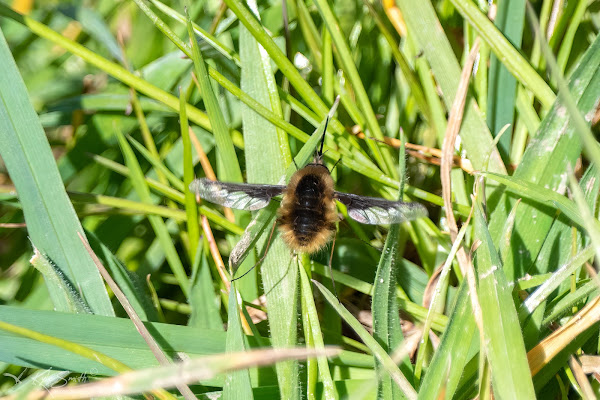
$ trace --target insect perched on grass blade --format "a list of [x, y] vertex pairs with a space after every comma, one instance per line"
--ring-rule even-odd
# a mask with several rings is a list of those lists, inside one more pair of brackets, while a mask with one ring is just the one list
[[427, 209], [419, 203], [407, 203], [334, 191], [334, 183], [329, 170], [323, 163], [323, 155], [324, 133], [319, 148], [315, 155], [313, 162], [296, 171], [292, 176], [287, 186], [283, 185], [243, 184], [214, 181], [204, 178], [194, 180], [190, 185], [190, 190], [203, 199], [226, 207], [253, 211], [266, 207], [274, 196], [284, 195], [277, 213], [277, 222], [284, 241], [293, 251], [314, 253], [326, 245], [333, 237], [338, 219], [335, 200], [339, 201], [347, 206], [348, 214], [352, 219], [364, 224], [394, 224], [427, 216]]

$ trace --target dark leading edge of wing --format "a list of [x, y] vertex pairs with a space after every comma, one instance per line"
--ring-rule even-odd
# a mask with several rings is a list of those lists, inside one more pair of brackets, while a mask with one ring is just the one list
[[284, 191], [285, 186], [279, 185], [242, 184], [214, 181], [204, 178], [194, 180], [190, 185], [189, 189], [203, 199], [226, 207], [254, 211], [266, 207], [269, 203], [272, 197], [279, 195]]
[[391, 201], [379, 198], [368, 197], [345, 193], [338, 192], [336, 191], [334, 196], [339, 201], [346, 205], [348, 209], [348, 215], [353, 219], [364, 224], [394, 224], [427, 216], [427, 211], [425, 207], [418, 203], [406, 203], [398, 201]]

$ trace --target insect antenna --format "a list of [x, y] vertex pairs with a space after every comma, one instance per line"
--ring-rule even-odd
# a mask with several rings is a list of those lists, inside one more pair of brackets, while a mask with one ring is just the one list
[[332, 174], [338, 164], [341, 162], [342, 158], [340, 157], [335, 163], [333, 167], [331, 169]]
[[323, 157], [323, 150], [324, 146], [325, 136], [327, 130], [328, 124], [330, 118], [329, 115], [328, 115], [326, 119], [322, 136], [321, 141], [320, 148], [318, 152], [317, 153], [316, 158], [315, 156], [316, 161], [321, 161]]
[[231, 283], [242, 278], [251, 272], [257, 266], [263, 262], [267, 255], [269, 249], [276, 224], [276, 220], [272, 226], [271, 232], [270, 232], [265, 251], [261, 257], [248, 271], [244, 272], [241, 276], [231, 279]]

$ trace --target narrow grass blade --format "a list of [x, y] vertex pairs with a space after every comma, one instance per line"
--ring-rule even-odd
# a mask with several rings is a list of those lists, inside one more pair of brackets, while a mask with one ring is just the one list
[[62, 339], [53, 337], [48, 335], [19, 326], [14, 325], [0, 320], [0, 328], [1, 330], [46, 344], [52, 345], [68, 351], [73, 354], [83, 357], [98, 363], [116, 372], [123, 372], [130, 371], [131, 368], [119, 361], [88, 347]]
[[[169, 265], [177, 279], [180, 287], [186, 298], [189, 294], [189, 281], [187, 275], [175, 248], [165, 223], [160, 216], [152, 215], [148, 215], [148, 219], [161, 245]], [[146, 203], [152, 203], [148, 187], [145, 182], [143, 173], [133, 152], [127, 141], [119, 130], [115, 130], [122, 151], [127, 165], [131, 174], [131, 180], [136, 192], [142, 201]]]
[[344, 320], [357, 334], [372, 352], [379, 362], [384, 366], [385, 370], [392, 378], [396, 384], [402, 391], [405, 397], [409, 399], [417, 399], [417, 394], [406, 378], [387, 353], [376, 340], [369, 334], [358, 320], [339, 303], [338, 299], [321, 284], [313, 279], [313, 284], [317, 287], [330, 304]]
[[[400, 323], [396, 291], [397, 280], [395, 272], [398, 255], [398, 246], [401, 228], [400, 224], [391, 224], [382, 252], [377, 269], [373, 289], [372, 309], [373, 323], [373, 336], [388, 354], [398, 348], [404, 340]], [[402, 397], [402, 393], [389, 376], [384, 375], [385, 368], [375, 357], [377, 373], [382, 377], [378, 383], [378, 397], [382, 399], [398, 399]], [[400, 161], [399, 176], [404, 177], [405, 172], [404, 138], [401, 134]], [[401, 367], [406, 376], [411, 376], [411, 369], [410, 361], [404, 358]], [[404, 179], [402, 179], [398, 198], [402, 198]]]
[[42, 254], [34, 246], [34, 253], [30, 260], [31, 265], [40, 273], [42, 274], [48, 287], [54, 287], [55, 291], [53, 299], [53, 303], [58, 303], [62, 305], [61, 311], [67, 311], [77, 313], [93, 313], [77, 289], [58, 267], [52, 261]]
[[[199, 250], [194, 263], [191, 279], [189, 303], [192, 310], [188, 324], [189, 326], [217, 331], [223, 331], [223, 322], [220, 315], [220, 305], [215, 303], [215, 290], [206, 254], [209, 252], [207, 245], [203, 245]], [[203, 239], [202, 243], [206, 242]]]
[[[319, 318], [315, 304], [313, 294], [308, 276], [304, 268], [301, 265], [299, 269], [302, 302], [304, 302], [311, 333], [312, 341], [316, 349], [324, 349], [324, 344], [323, 335]], [[323, 395], [325, 399], [335, 400], [339, 398], [331, 375], [327, 358], [323, 357], [317, 357], [318, 370], [323, 387]]]
[[[203, 215], [206, 215], [209, 221], [217, 224], [223, 228], [235, 234], [239, 235], [243, 233], [244, 229], [233, 223], [211, 208], [204, 205], [199, 207]], [[145, 178], [148, 187], [170, 199], [182, 204], [185, 202], [185, 197], [182, 193], [155, 180], [150, 178]], [[124, 176], [130, 177], [130, 171], [127, 167], [110, 160], [104, 158], [100, 156], [93, 156], [94, 160], [100, 164]], [[180, 218], [180, 211], [174, 210], [169, 211], [174, 214], [167, 215], [166, 212], [159, 213], [154, 207], [161, 209], [165, 207], [150, 205], [145, 205], [150, 209], [155, 209], [154, 213], [172, 218]], [[134, 202], [128, 200], [116, 199], [110, 204], [118, 208], [121, 203], [125, 209], [128, 204], [132, 206]], [[85, 194], [84, 197], [98, 199], [98, 203], [105, 204], [101, 201], [109, 200], [109, 196], [91, 195]], [[133, 209], [141, 209], [141, 207], [130, 207]], [[134, 145], [138, 142], [132, 141]]]
[[[512, 124], [515, 111], [517, 84], [516, 79], [502, 63], [494, 53], [490, 59], [488, 101], [486, 117], [488, 125], [494, 137], [508, 124]], [[510, 42], [518, 51], [521, 44], [525, 19], [525, 0], [509, 0], [498, 4], [496, 17], [494, 23]], [[504, 160], [508, 160], [509, 153], [511, 146], [511, 135], [505, 134], [498, 141], [499, 149]]]
[[124, 293], [134, 310], [141, 320], [148, 321], [158, 321], [158, 316], [157, 311], [154, 307], [146, 286], [145, 282], [137, 275], [128, 270], [118, 258], [102, 243], [98, 239], [93, 233], [86, 231], [87, 236], [90, 244], [95, 253], [103, 263], [119, 287]]
[[[238, 302], [238, 292], [233, 283], [229, 295], [228, 322], [226, 348], [227, 353], [243, 352], [248, 349], [247, 339], [243, 332], [240, 317], [240, 310]], [[223, 400], [244, 399], [253, 400], [253, 394], [249, 373], [245, 368], [227, 373], [223, 390]]]
[[[35, 247], [60, 270], [85, 299], [93, 313], [104, 315], [115, 315], [104, 285], [90, 257], [77, 237], [77, 233], [83, 233], [82, 227], [68, 198], [47, 139], [29, 99], [27, 90], [16, 66], [2, 32], [0, 31], [0, 121], [0, 153], [18, 192], [30, 237]], [[46, 282], [56, 309], [66, 311], [71, 309], [64, 296], [63, 289], [55, 283]]]
[[482, 312], [484, 336], [487, 347], [485, 351], [491, 367], [494, 393], [501, 398], [522, 399], [531, 399], [536, 397], [527, 361], [525, 348], [520, 326], [512, 297], [512, 288], [508, 283], [503, 271], [502, 265], [487, 229], [486, 223], [480, 206], [476, 205], [475, 212], [475, 230], [477, 238], [481, 241], [481, 245], [476, 249], [475, 260], [478, 277], [478, 294]]
[[[398, 5], [402, 11], [411, 35], [418, 46], [418, 50], [422, 49], [437, 83], [440, 87], [443, 94], [443, 99], [447, 109], [451, 109], [460, 82], [461, 69], [446, 35], [439, 29], [440, 23], [430, 1], [421, 1], [399, 0]], [[487, 155], [491, 153], [487, 170], [505, 175], [506, 171], [498, 152], [493, 145], [493, 139], [481, 114], [472, 97], [468, 96], [466, 101], [464, 116], [460, 133], [461, 141], [473, 166], [477, 169], [483, 169], [486, 163]]]
[[187, 24], [188, 32], [192, 45], [192, 59], [194, 63], [196, 76], [199, 82], [204, 102], [215, 139], [218, 152], [219, 169], [221, 172], [219, 178], [229, 182], [242, 182], [242, 176], [230, 133], [212, 86], [203, 57], [201, 53], [188, 16]]
[[467, 362], [474, 354], [471, 350], [475, 333], [477, 329], [474, 319], [468, 289], [466, 278], [460, 286], [456, 298], [456, 302], [450, 315], [447, 327], [442, 337], [440, 345], [435, 353], [419, 389], [419, 399], [436, 399], [444, 396], [451, 399], [455, 394], [460, 380], [464, 373]]
[[[383, 135], [370, 101], [359, 74], [348, 45], [345, 39], [342, 35], [342, 31], [327, 1], [323, 0], [316, 0], [315, 3], [326, 25], [339, 56], [344, 71], [348, 80], [354, 91], [358, 105], [365, 116], [370, 133], [378, 140], [383, 140]], [[382, 170], [395, 179], [398, 178], [397, 170], [389, 149], [384, 147], [380, 149], [374, 141], [366, 141], [378, 165]]]
[[[230, 49], [223, 44], [218, 39], [196, 24], [192, 22], [193, 31], [201, 37], [202, 41], [207, 43], [222, 55], [239, 65], [240, 63], [239, 57]], [[186, 24], [186, 17], [178, 13], [174, 10], [158, 0], [150, 0], [154, 5], [172, 19], [176, 20], [183, 24]], [[138, 6], [144, 3], [140, 2]]]
[[226, 0], [226, 4], [232, 12], [236, 14], [241, 23], [245, 26], [252, 35], [264, 48], [271, 58], [277, 65], [281, 71], [288, 79], [308, 105], [311, 108], [321, 116], [326, 114], [327, 108], [315, 92], [300, 74], [292, 63], [279, 48], [275, 42], [260, 24], [253, 13], [243, 4], [238, 0]]
[[576, 206], [571, 200], [555, 191], [541, 186], [537, 184], [525, 181], [516, 177], [507, 177], [509, 176], [482, 172], [481, 175], [494, 180], [504, 185], [506, 185], [510, 192], [514, 193], [521, 198], [530, 199], [545, 205], [548, 205], [561, 211], [573, 222], [583, 227], [583, 220]]
[[[100, 56], [81, 45], [65, 37], [50, 29], [42, 23], [38, 22], [27, 16], [20, 15], [5, 5], [0, 4], [0, 15], [6, 17], [24, 25], [34, 33], [59, 45], [75, 55], [79, 56], [87, 62], [100, 68], [124, 83], [149, 96], [159, 101], [174, 110], [178, 110], [179, 106], [179, 101], [176, 97], [154, 86], [122, 67]], [[188, 104], [187, 106], [189, 119], [206, 129], [211, 128], [207, 115], [196, 108]]]
[[[404, 340], [400, 324], [398, 305], [396, 299], [396, 281], [395, 268], [400, 230], [400, 224], [395, 224], [390, 227], [375, 276], [372, 306], [373, 324], [373, 336], [387, 353], [399, 347]], [[377, 362], [376, 369], [381, 376], [378, 392], [381, 399], [394, 399], [401, 398], [401, 393], [397, 386], [392, 383], [392, 378], [381, 373], [386, 370], [383, 365]], [[405, 358], [402, 363], [405, 374], [409, 374], [409, 363]], [[378, 361], [376, 355], [374, 360]]]
[[[269, 249], [260, 267], [265, 294], [268, 306], [270, 334], [273, 346], [279, 348], [295, 346], [297, 342], [298, 284], [298, 267], [289, 250], [278, 236], [270, 237], [270, 229], [266, 229], [263, 236], [257, 240], [257, 249]], [[248, 182], [252, 183], [281, 184], [287, 167], [291, 161], [290, 149], [286, 135], [244, 105], [242, 116]], [[281, 105], [269, 59], [264, 49], [248, 31], [245, 27], [240, 27], [240, 57], [242, 66], [241, 89], [281, 119], [282, 114]], [[299, 399], [302, 391], [299, 376], [299, 365], [295, 360], [276, 364], [276, 369], [281, 397], [288, 399]], [[248, 5], [253, 14], [252, 18], [259, 18], [257, 3], [249, 0]]]
[[518, 81], [533, 92], [541, 103], [546, 107], [550, 107], [556, 98], [550, 87], [528, 62], [511, 43], [493, 24], [486, 15], [481, 12], [475, 4], [467, 0], [452, 0], [452, 3], [463, 16], [477, 31], [488, 44], [494, 53], [502, 63]]

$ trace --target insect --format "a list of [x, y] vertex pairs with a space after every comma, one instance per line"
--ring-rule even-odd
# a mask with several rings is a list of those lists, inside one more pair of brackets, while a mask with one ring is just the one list
[[226, 207], [253, 211], [266, 207], [274, 196], [283, 195], [277, 214], [277, 222], [284, 242], [293, 250], [298, 252], [315, 253], [326, 245], [332, 238], [336, 230], [338, 215], [336, 211], [336, 200], [347, 206], [348, 214], [352, 219], [364, 224], [395, 224], [427, 216], [427, 209], [419, 203], [407, 203], [334, 191], [334, 183], [329, 170], [323, 162], [324, 133], [313, 161], [295, 172], [287, 185], [243, 184], [214, 181], [205, 178], [193, 180], [189, 189], [203, 199]]

